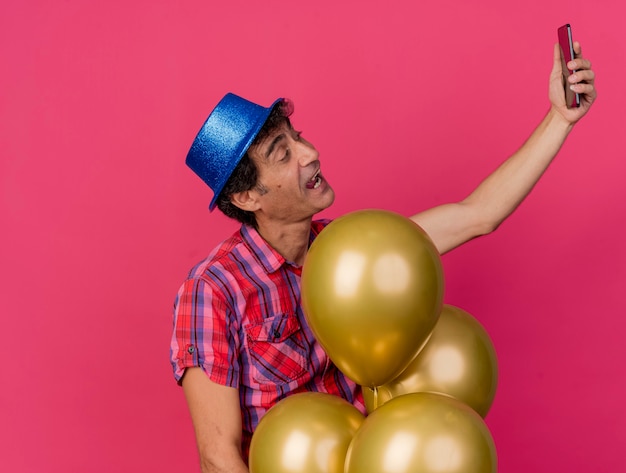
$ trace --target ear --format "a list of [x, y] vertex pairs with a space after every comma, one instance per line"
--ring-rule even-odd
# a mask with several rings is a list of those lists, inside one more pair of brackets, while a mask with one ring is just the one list
[[244, 191], [232, 194], [230, 198], [232, 204], [243, 210], [253, 212], [257, 210], [260, 206], [258, 199], [258, 193], [253, 189]]

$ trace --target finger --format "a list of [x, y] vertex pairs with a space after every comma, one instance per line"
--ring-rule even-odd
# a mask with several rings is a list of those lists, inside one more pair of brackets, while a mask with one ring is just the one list
[[568, 69], [572, 70], [587, 69], [591, 69], [591, 63], [589, 60], [584, 58], [582, 54], [582, 50], [581, 46], [579, 42], [575, 41], [573, 44], [574, 53], [574, 57], [567, 65]]
[[554, 46], [553, 59], [553, 73], [556, 73], [561, 74], [562, 67], [561, 56], [561, 51], [560, 47], [558, 43], [557, 42]]
[[568, 69], [573, 70], [590, 70], [591, 68], [591, 62], [587, 59], [582, 58], [578, 58], [571, 61], [567, 64]]
[[579, 94], [584, 95], [588, 97], [593, 98], [595, 97], [595, 88], [593, 84], [581, 83], [577, 83], [579, 84], [574, 84], [570, 86], [570, 89], [575, 92]]
[[568, 81], [572, 84], [582, 82], [593, 83], [595, 76], [595, 72], [592, 70], [578, 70], [568, 77]]
[[573, 44], [574, 51], [576, 59], [577, 58], [581, 58], [582, 56], [582, 49], [580, 43], [577, 41], [576, 40]]

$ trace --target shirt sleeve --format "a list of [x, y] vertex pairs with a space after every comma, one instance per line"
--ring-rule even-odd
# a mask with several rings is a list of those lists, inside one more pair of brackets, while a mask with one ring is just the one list
[[214, 289], [209, 282], [201, 278], [193, 278], [184, 282], [176, 297], [174, 305], [174, 324], [170, 350], [170, 357], [176, 381], [180, 384], [186, 368], [193, 367], [201, 367], [213, 382], [223, 385], [239, 388], [239, 363], [238, 358], [239, 346], [237, 322], [229, 305], [225, 303], [221, 292]]

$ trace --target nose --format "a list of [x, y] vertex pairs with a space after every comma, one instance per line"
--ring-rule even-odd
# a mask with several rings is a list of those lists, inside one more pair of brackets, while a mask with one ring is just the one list
[[315, 147], [309, 142], [303, 139], [298, 142], [298, 149], [299, 157], [298, 155], [299, 162], [302, 167], [305, 167], [319, 159], [319, 153]]

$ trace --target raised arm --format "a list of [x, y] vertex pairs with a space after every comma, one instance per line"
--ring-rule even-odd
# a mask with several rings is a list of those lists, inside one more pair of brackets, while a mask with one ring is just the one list
[[582, 57], [580, 43], [574, 43], [576, 58], [567, 65], [569, 69], [578, 71], [568, 79], [573, 90], [581, 95], [581, 107], [572, 109], [567, 109], [563, 87], [559, 44], [554, 46], [554, 61], [549, 84], [550, 110], [522, 147], [501, 165], [490, 175], [465, 199], [456, 203], [444, 204], [410, 217], [428, 233], [442, 254], [476, 237], [489, 233], [494, 230], [511, 214], [530, 192], [554, 158], [576, 122], [586, 114], [596, 97], [594, 83], [595, 75], [588, 60]]
[[201, 464], [202, 473], [248, 473], [248, 469], [242, 459], [241, 450], [242, 425], [238, 391], [234, 388], [223, 386], [212, 382], [202, 370], [202, 368], [187, 368], [182, 381], [183, 388], [194, 426]]

